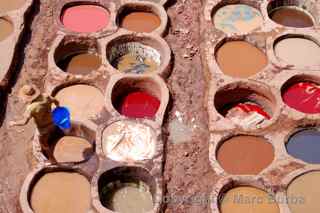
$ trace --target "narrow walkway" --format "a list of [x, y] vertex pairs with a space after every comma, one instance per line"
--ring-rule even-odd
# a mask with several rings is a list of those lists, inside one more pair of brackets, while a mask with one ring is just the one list
[[172, 107], [169, 112], [169, 116], [166, 123], [166, 130], [168, 138], [166, 148], [165, 179], [167, 192], [165, 197], [168, 202], [165, 211], [167, 213], [200, 213], [207, 212], [208, 208], [206, 201], [211, 191], [215, 176], [209, 164], [208, 153], [208, 138], [209, 134], [207, 128], [207, 114], [204, 105], [204, 98], [205, 84], [201, 68], [199, 45], [200, 41], [199, 28], [200, 23], [199, 16], [201, 12], [201, 4], [200, 0], [179, 0], [167, 9], [171, 22], [169, 33], [166, 39], [173, 51], [175, 60], [173, 70], [168, 82], [172, 97]]

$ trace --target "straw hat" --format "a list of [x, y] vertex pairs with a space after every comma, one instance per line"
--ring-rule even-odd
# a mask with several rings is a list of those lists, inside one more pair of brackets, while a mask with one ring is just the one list
[[35, 85], [31, 84], [30, 85], [26, 85], [22, 87], [19, 91], [19, 97], [25, 101], [27, 102], [31, 102], [33, 101], [41, 95], [40, 91]]

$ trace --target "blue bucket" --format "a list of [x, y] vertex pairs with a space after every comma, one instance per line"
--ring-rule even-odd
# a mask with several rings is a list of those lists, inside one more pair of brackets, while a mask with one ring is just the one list
[[52, 115], [53, 121], [55, 125], [62, 129], [70, 129], [71, 127], [70, 111], [65, 107], [57, 107], [52, 111]]

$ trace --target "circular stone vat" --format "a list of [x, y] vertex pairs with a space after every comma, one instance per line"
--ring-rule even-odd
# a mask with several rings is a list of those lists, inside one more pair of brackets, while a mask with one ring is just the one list
[[314, 129], [304, 129], [290, 136], [289, 140], [286, 144], [286, 148], [288, 153], [289, 154], [295, 158], [302, 160], [308, 163], [315, 164], [320, 164], [320, 133], [318, 130]]
[[118, 121], [110, 125], [104, 130], [102, 138], [102, 145], [104, 154], [109, 158], [116, 161], [138, 161], [150, 159], [155, 155], [156, 149], [156, 136], [154, 130], [149, 126], [143, 124], [128, 120], [124, 120], [122, 121]]
[[114, 85], [112, 92], [112, 103], [115, 109], [121, 114], [131, 118], [153, 118], [157, 113], [161, 103], [161, 90], [159, 85], [153, 80], [149, 78], [141, 79], [127, 78], [123, 78]]
[[302, 175], [294, 179], [289, 185], [287, 189], [287, 197], [288, 203], [291, 213], [300, 213], [304, 212], [313, 213], [319, 212], [320, 208], [320, 191], [316, 184], [320, 181], [320, 171], [312, 171], [314, 172], [309, 172]]
[[315, 11], [316, 7], [311, 3], [306, 4], [306, 2], [297, 0], [293, 1], [283, 0], [273, 0], [275, 1], [270, 1], [267, 7], [269, 18], [275, 22], [281, 25], [289, 27], [299, 28], [312, 27], [314, 24], [314, 19], [312, 15], [309, 11]]
[[262, 70], [266, 67], [268, 63], [268, 59], [265, 53], [253, 45], [245, 41], [230, 41], [222, 44], [218, 49], [216, 53], [216, 59], [219, 66], [222, 72], [227, 75], [233, 77], [243, 78], [247, 78], [256, 74]]
[[246, 212], [259, 213], [281, 213], [278, 204], [274, 200], [274, 198], [270, 194], [263, 190], [250, 186], [239, 186], [230, 189], [222, 194], [222, 199], [220, 202], [220, 213], [242, 213]]
[[99, 56], [93, 53], [76, 53], [66, 57], [65, 59], [58, 62], [58, 67], [66, 72], [73, 74], [82, 75], [86, 75], [90, 73], [91, 71], [96, 70], [101, 66], [101, 60]]
[[281, 60], [291, 65], [303, 67], [318, 65], [320, 65], [320, 48], [318, 44], [310, 39], [292, 35], [288, 35], [290, 36], [281, 37], [275, 41], [274, 48], [275, 55]]
[[98, 185], [99, 193], [100, 200], [103, 206], [108, 209], [116, 212], [127, 213], [146, 213], [154, 210], [155, 198], [156, 191], [158, 190], [157, 185], [155, 180], [148, 171], [140, 167], [120, 167], [112, 169], [106, 172], [101, 175], [98, 181]]
[[14, 31], [14, 27], [12, 23], [5, 18], [1, 17], [0, 18], [0, 42], [8, 38]]
[[240, 86], [235, 86], [229, 85], [216, 93], [214, 100], [215, 107], [219, 114], [229, 119], [234, 123], [240, 126], [247, 128], [255, 128], [262, 125], [266, 122], [272, 119], [276, 106], [276, 102], [274, 97], [269, 93], [264, 91], [260, 92], [254, 90], [247, 87], [243, 88]]
[[68, 73], [72, 74], [81, 75], [86, 75], [91, 73], [89, 72], [96, 70], [100, 67], [102, 62], [98, 52], [96, 42], [92, 42], [95, 44], [90, 46], [86, 41], [82, 41], [82, 43], [72, 42], [65, 44], [65, 41], [62, 41], [56, 50], [55, 49], [54, 57], [56, 65], [62, 70]]
[[228, 5], [219, 8], [213, 16], [214, 22], [215, 27], [220, 30], [226, 33], [248, 33], [260, 27], [263, 23], [263, 19], [260, 11], [255, 8], [248, 5], [242, 4], [234, 4]]
[[269, 166], [272, 162], [274, 158], [274, 149], [271, 143], [270, 143], [265, 139], [261, 137], [247, 136], [242, 135], [233, 137], [223, 142], [219, 147], [216, 154], [217, 156], [216, 158], [221, 166], [227, 173], [237, 175], [256, 175]]
[[307, 12], [300, 8], [295, 7], [291, 7], [285, 6], [287, 7], [280, 7], [273, 10], [269, 15], [270, 18], [277, 23], [285, 26], [299, 28], [312, 27], [313, 25], [313, 20], [311, 16]]
[[131, 31], [149, 33], [157, 29], [161, 25], [161, 21], [158, 15], [151, 10], [153, 9], [147, 6], [137, 5], [132, 6], [128, 5], [127, 5], [121, 8], [117, 18], [118, 24], [121, 27]]
[[65, 28], [71, 31], [82, 33], [92, 33], [97, 32], [102, 30], [109, 24], [110, 18], [110, 12], [102, 6], [91, 4], [84, 4], [82, 3], [78, 5], [71, 4], [73, 5], [66, 5], [63, 9], [61, 15], [61, 21]]
[[[26, 0], [9, 0], [11, 1], [2, 0], [0, 3], [0, 13], [6, 13], [10, 11], [16, 10], [20, 8], [25, 4]], [[0, 31], [1, 33], [1, 29]]]
[[288, 80], [283, 86], [281, 90], [282, 94], [282, 98], [285, 104], [292, 108], [296, 110], [304, 113], [313, 114], [320, 113], [320, 108], [319, 104], [320, 92], [319, 85], [311, 80], [305, 79], [301, 78], [298, 76]]
[[71, 118], [74, 119], [87, 120], [93, 117], [97, 116], [98, 113], [101, 112], [104, 107], [104, 96], [102, 92], [97, 88], [93, 86], [82, 84], [76, 84], [59, 89], [54, 95], [59, 102], [61, 106], [65, 106], [70, 110], [71, 114]]
[[107, 58], [112, 67], [116, 69], [120, 72], [127, 73], [141, 74], [154, 72], [158, 70], [162, 64], [162, 59], [167, 56], [163, 56], [170, 53], [170, 51], [155, 39], [148, 37], [133, 37], [129, 35], [125, 35], [116, 38], [107, 44], [106, 51], [107, 49]]
[[80, 137], [70, 136], [64, 136], [58, 140], [54, 148], [54, 156], [57, 161], [57, 162], [61, 163], [72, 162], [81, 162], [87, 160], [93, 153], [93, 148], [91, 143], [85, 139]]
[[70, 129], [65, 133], [58, 129], [49, 138], [49, 143], [51, 147], [54, 157], [58, 163], [78, 163], [86, 161], [90, 159], [94, 155], [95, 143], [96, 134], [94, 130], [87, 127], [81, 124], [73, 122]]
[[91, 205], [90, 184], [89, 180], [84, 176], [76, 172], [72, 171], [57, 171], [43, 172], [33, 179], [34, 182], [29, 190], [29, 199], [30, 205], [35, 213], [55, 213], [59, 212], [70, 213], [80, 212], [84, 213], [89, 211]]

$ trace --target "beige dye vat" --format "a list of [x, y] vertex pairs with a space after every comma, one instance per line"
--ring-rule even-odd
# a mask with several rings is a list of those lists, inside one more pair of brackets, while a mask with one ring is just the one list
[[0, 18], [0, 42], [5, 40], [6, 39], [13, 33], [14, 29], [13, 24], [11, 22], [4, 18]]
[[81, 84], [77, 84], [79, 85], [74, 85], [66, 87], [58, 91], [58, 92], [55, 96], [62, 106], [68, 107], [71, 113], [71, 118], [74, 119], [87, 120], [94, 117], [103, 109], [104, 105], [104, 97], [102, 92], [98, 89], [92, 86]]
[[291, 38], [286, 38], [282, 39], [275, 44], [274, 50], [277, 57], [281, 60], [285, 62], [290, 65], [301, 66], [307, 66], [320, 65], [320, 47], [318, 44], [311, 40], [304, 38], [297, 37], [293, 37]]
[[54, 148], [54, 152], [53, 153], [55, 158], [59, 163], [74, 162], [80, 162], [88, 159], [93, 153], [93, 148], [89, 141], [83, 138], [71, 136], [64, 136], [58, 140]]
[[288, 203], [291, 213], [315, 213], [320, 212], [320, 191], [317, 185], [320, 181], [320, 171], [313, 171], [315, 172], [310, 172], [302, 175], [293, 180], [290, 184], [287, 190], [287, 195]]
[[240, 186], [231, 189], [225, 193], [221, 203], [220, 204], [220, 212], [223, 213], [281, 213], [277, 203], [274, 200], [273, 196], [262, 190], [254, 187], [246, 186]]
[[103, 150], [106, 156], [113, 160], [118, 161], [136, 161], [150, 159], [154, 156], [156, 149], [156, 141], [155, 137], [154, 132], [151, 127], [131, 121], [127, 120], [125, 121], [119, 121], [114, 123], [107, 127], [103, 133], [103, 138], [102, 142]]
[[35, 213], [55, 213], [59, 212], [68, 213], [87, 213], [90, 207], [90, 184], [86, 177], [77, 173], [73, 172], [51, 172], [43, 175], [36, 183], [32, 190], [30, 201], [32, 208]]
[[11, 11], [16, 10], [20, 8], [25, 4], [26, 0], [1, 0], [0, 3], [0, 13], [5, 13]]
[[130, 183], [126, 183], [116, 182], [109, 185], [109, 189], [105, 195], [103, 202], [106, 207], [111, 210], [121, 213], [147, 213], [153, 209], [153, 198], [148, 186], [142, 182], [136, 183], [132, 182]]

